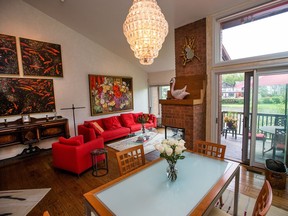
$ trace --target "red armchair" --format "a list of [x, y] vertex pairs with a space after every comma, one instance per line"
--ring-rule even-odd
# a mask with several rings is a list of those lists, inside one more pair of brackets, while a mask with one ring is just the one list
[[[53, 143], [52, 146], [53, 165], [54, 167], [75, 173], [79, 175], [84, 171], [92, 167], [92, 162], [90, 152], [95, 149], [100, 148], [104, 148], [104, 141], [102, 137], [97, 138], [85, 143], [84, 142], [83, 135], [79, 135], [66, 140], [64, 137], [60, 137], [58, 142]], [[97, 162], [105, 160], [105, 155], [101, 155], [97, 157]]]

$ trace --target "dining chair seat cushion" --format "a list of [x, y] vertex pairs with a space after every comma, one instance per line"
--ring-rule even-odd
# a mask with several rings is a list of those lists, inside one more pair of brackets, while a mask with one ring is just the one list
[[[265, 138], [265, 134], [256, 134], [256, 139], [264, 139]], [[250, 139], [251, 139], [252, 134], [250, 132], [248, 135], [249, 140]]]

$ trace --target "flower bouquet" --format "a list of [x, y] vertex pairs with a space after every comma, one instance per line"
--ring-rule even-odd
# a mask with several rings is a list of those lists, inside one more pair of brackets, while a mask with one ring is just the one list
[[181, 160], [185, 158], [186, 157], [181, 154], [186, 150], [185, 145], [185, 141], [181, 139], [180, 140], [172, 139], [163, 139], [161, 143], [155, 144], [155, 148], [160, 152], [160, 157], [165, 158], [169, 165], [167, 169], [167, 176], [169, 180], [174, 181], [177, 179], [177, 173], [178, 171], [176, 167], [175, 166], [177, 162], [178, 159], [182, 159]]
[[239, 121], [235, 118], [230, 117], [232, 116], [225, 116], [224, 118], [224, 122], [225, 122], [228, 128], [232, 129], [236, 129], [237, 127], [237, 121]]
[[145, 130], [144, 123], [148, 122], [149, 118], [149, 115], [145, 115], [143, 114], [141, 115], [137, 118], [137, 121], [142, 124], [142, 132], [145, 133]]

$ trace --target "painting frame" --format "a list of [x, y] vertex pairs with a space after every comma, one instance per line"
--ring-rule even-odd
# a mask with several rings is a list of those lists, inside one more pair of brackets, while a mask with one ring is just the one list
[[23, 70], [24, 76], [34, 76], [57, 77], [63, 77], [62, 56], [61, 49], [61, 45], [52, 43], [46, 42], [30, 39], [20, 37], [20, 45], [22, 61]]
[[2, 34], [0, 34], [0, 74], [3, 75], [19, 75], [19, 68], [17, 50], [16, 37], [14, 36]]
[[3, 88], [0, 88], [0, 116], [22, 115], [24, 114], [39, 113], [52, 112], [55, 108], [56, 110], [53, 79], [22, 78], [0, 77], [0, 86]]
[[133, 86], [133, 77], [117, 76], [113, 76], [88, 74], [89, 83], [89, 87], [90, 105], [91, 116], [102, 115], [123, 112], [130, 111], [134, 109]]

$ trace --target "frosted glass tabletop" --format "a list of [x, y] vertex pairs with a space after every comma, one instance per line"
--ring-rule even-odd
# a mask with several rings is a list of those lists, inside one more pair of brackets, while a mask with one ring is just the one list
[[207, 157], [187, 152], [183, 153], [187, 157], [183, 160], [178, 160], [177, 164], [178, 172], [178, 179], [174, 182], [170, 182], [166, 175], [166, 169], [168, 165], [167, 160], [162, 160], [119, 182], [93, 195], [98, 199], [117, 216], [126, 216], [133, 215], [141, 216], [164, 215], [169, 216], [188, 215], [218, 181], [229, 168], [231, 166], [228, 162]]

